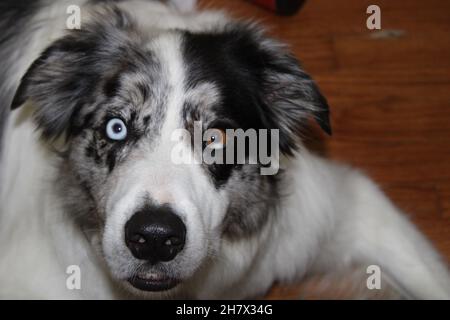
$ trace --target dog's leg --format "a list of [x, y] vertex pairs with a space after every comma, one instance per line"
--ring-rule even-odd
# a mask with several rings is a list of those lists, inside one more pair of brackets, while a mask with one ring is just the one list
[[342, 206], [344, 210], [339, 209], [340, 216], [336, 217], [336, 224], [334, 236], [328, 242], [327, 249], [322, 258], [331, 269], [333, 262], [343, 262], [348, 265], [353, 263], [380, 266], [382, 280], [391, 279], [394, 286], [408, 298], [429, 298], [446, 299], [450, 298], [450, 278], [447, 268], [436, 251], [424, 236], [414, 227], [370, 180], [360, 174], [351, 172], [346, 196], [349, 202]]

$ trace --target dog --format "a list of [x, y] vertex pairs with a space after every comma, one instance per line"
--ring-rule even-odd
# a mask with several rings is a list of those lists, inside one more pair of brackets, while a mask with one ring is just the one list
[[[446, 264], [432, 246], [369, 178], [356, 170], [320, 157], [303, 146], [302, 135], [310, 117], [327, 133], [331, 134], [328, 104], [315, 83], [283, 44], [269, 37], [258, 24], [235, 20], [217, 11], [196, 11], [184, 1], [161, 2], [142, 0], [7, 1], [1, 3], [1, 66], [0, 99], [1, 103], [0, 222], [0, 297], [19, 299], [109, 299], [137, 298], [242, 299], [263, 296], [274, 283], [295, 283], [310, 274], [324, 274], [372, 266], [380, 270], [382, 286], [388, 285], [404, 299], [449, 299], [450, 279]], [[258, 129], [276, 130], [279, 143], [271, 149], [276, 170], [271, 174], [261, 174], [267, 163], [174, 163], [172, 155], [175, 144], [185, 155], [197, 155], [198, 149], [189, 139], [173, 140], [173, 132], [179, 129], [191, 134], [199, 122], [201, 129], [217, 132], [200, 141], [200, 152], [211, 145], [229, 153], [228, 129]], [[80, 27], [67, 28], [68, 6], [80, 8]], [[79, 270], [79, 285], [70, 289], [71, 270]]]

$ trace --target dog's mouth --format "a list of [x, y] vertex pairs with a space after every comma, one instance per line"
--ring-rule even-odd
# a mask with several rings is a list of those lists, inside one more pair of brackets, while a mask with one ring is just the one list
[[128, 282], [134, 287], [140, 290], [147, 291], [163, 291], [168, 290], [173, 288], [180, 283], [180, 279], [173, 278], [161, 273], [152, 273], [148, 274], [138, 274], [128, 279]]

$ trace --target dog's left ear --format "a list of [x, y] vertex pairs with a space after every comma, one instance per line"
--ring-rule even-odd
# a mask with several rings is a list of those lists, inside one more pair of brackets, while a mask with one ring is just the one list
[[250, 32], [256, 40], [258, 51], [256, 56], [262, 72], [260, 76], [261, 84], [260, 100], [264, 111], [267, 115], [266, 119], [269, 123], [269, 128], [278, 128], [280, 132], [280, 150], [287, 154], [292, 154], [292, 149], [296, 148], [301, 130], [305, 125], [308, 117], [313, 117], [319, 125], [327, 134], [331, 135], [332, 131], [329, 118], [329, 107], [326, 99], [321, 93], [317, 85], [307, 73], [303, 71], [297, 59], [287, 50], [286, 46], [265, 36], [263, 31], [250, 25]]

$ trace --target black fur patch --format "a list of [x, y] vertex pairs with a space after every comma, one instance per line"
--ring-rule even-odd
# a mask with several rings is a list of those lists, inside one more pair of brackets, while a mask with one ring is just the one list
[[192, 87], [201, 82], [212, 82], [218, 86], [223, 96], [223, 103], [215, 109], [219, 116], [236, 121], [242, 129], [280, 129], [280, 150], [286, 154], [292, 154], [292, 150], [296, 148], [299, 130], [306, 124], [306, 115], [312, 115], [326, 132], [331, 134], [328, 106], [326, 100], [321, 94], [315, 84], [307, 74], [302, 71], [297, 60], [288, 53], [278, 44], [263, 37], [260, 30], [245, 24], [230, 24], [223, 32], [199, 33], [185, 33], [184, 40], [184, 53], [189, 67], [187, 85]]
[[[193, 119], [215, 118], [212, 122], [208, 119], [206, 125], [221, 129], [220, 123], [224, 124], [224, 129], [279, 129], [280, 151], [290, 156], [298, 145], [300, 130], [307, 122], [307, 116], [313, 116], [327, 133], [331, 133], [328, 116], [329, 114], [327, 102], [309, 76], [302, 71], [297, 60], [293, 57], [279, 44], [266, 38], [259, 29], [245, 24], [232, 23], [222, 31], [203, 33], [185, 33], [183, 51], [188, 72], [186, 83], [187, 88], [193, 88], [203, 83], [212, 83], [219, 90], [220, 102], [208, 108], [208, 115], [202, 110], [194, 105], [186, 104], [183, 113], [188, 130]], [[230, 238], [239, 238], [251, 235], [259, 231], [270, 218], [270, 212], [274, 212], [280, 198], [279, 189], [280, 173], [276, 176], [260, 176], [259, 165], [210, 165], [206, 167], [213, 177], [217, 188], [226, 188], [231, 201], [223, 225], [224, 235]]]

